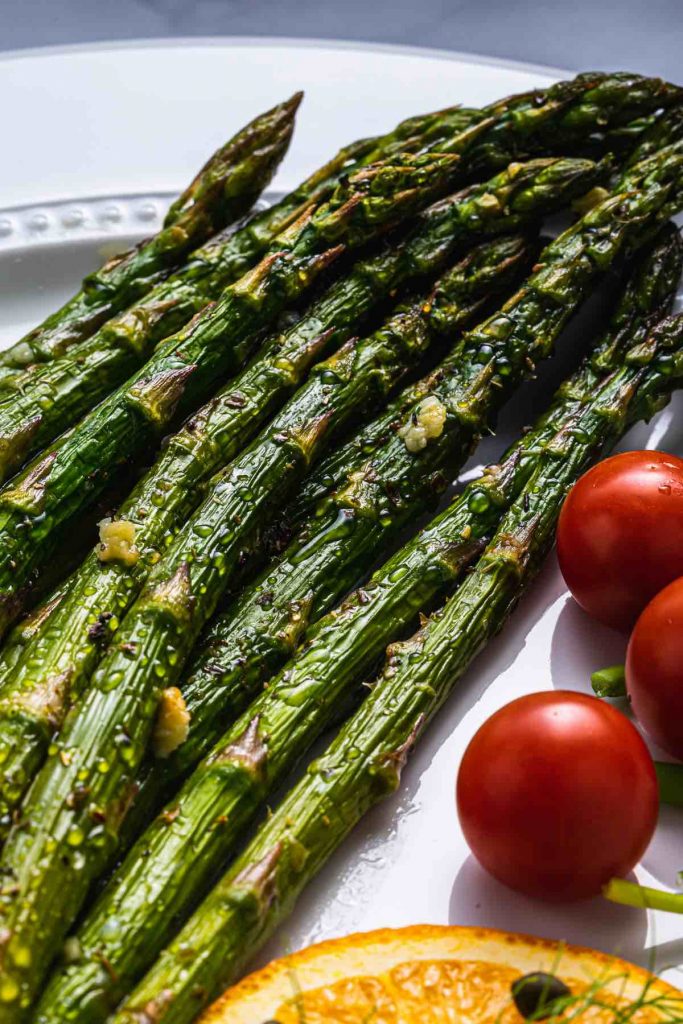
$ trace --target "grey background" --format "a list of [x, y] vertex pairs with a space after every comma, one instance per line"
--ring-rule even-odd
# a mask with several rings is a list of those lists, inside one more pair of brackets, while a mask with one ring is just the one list
[[457, 0], [0, 0], [0, 50], [133, 38], [224, 35], [275, 35], [392, 42], [473, 52], [575, 69], [616, 68], [660, 74], [678, 81], [683, 80], [683, 0]]

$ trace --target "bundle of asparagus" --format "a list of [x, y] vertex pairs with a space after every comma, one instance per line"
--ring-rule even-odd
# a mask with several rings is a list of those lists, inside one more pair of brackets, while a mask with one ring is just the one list
[[[3, 769], [0, 791], [5, 813], [16, 804], [41, 761], [50, 734], [61, 721], [69, 703], [81, 692], [102, 652], [101, 636], [110, 637], [161, 554], [163, 539], [189, 517], [200, 500], [196, 486], [239, 451], [303, 377], [313, 359], [348, 338], [355, 325], [398, 284], [439, 268], [458, 242], [471, 235], [492, 233], [524, 225], [592, 184], [595, 168], [589, 161], [559, 160], [529, 162], [439, 204], [425, 213], [404, 243], [356, 265], [348, 276], [330, 288], [297, 324], [265, 346], [263, 354], [190, 420], [121, 509], [121, 515], [136, 525], [135, 542], [141, 557], [130, 567], [103, 563], [94, 552], [70, 582], [68, 599], [57, 609], [49, 624], [27, 649], [0, 697], [0, 716], [5, 725], [0, 736]], [[315, 417], [305, 397], [302, 408], [304, 427]], [[499, 208], [489, 213], [490, 196], [498, 197]], [[449, 287], [456, 289], [459, 279], [457, 273]]]
[[[288, 517], [291, 524], [296, 515], [300, 530], [276, 564], [242, 594], [233, 607], [217, 618], [201, 646], [199, 657], [183, 689], [193, 725], [187, 741], [148, 785], [157, 791], [162, 774], [183, 773], [203, 754], [207, 737], [218, 738], [225, 709], [244, 699], [261, 680], [263, 672], [278, 667], [308, 625], [340, 600], [372, 561], [389, 548], [402, 529], [432, 507], [435, 500], [460, 467], [504, 399], [540, 358], [550, 354], [554, 340], [593, 282], [628, 242], [629, 231], [649, 233], [648, 220], [623, 221], [621, 203], [608, 197], [542, 252], [538, 268], [504, 307], [464, 337], [428, 377], [407, 388], [380, 418], [382, 443], [371, 449], [352, 444], [336, 450], [347, 459], [340, 466], [338, 486], [301, 521], [301, 501]], [[424, 401], [435, 398], [448, 412], [439, 434], [417, 453], [408, 449], [402, 426], [409, 425]], [[671, 300], [679, 277], [676, 233], [663, 248], [672, 254], [662, 261], [662, 294], [660, 313]], [[602, 251], [600, 265], [589, 259], [596, 242]], [[384, 430], [386, 416], [399, 424], [397, 432]], [[324, 462], [321, 471], [310, 479], [331, 480]], [[509, 325], [509, 333], [501, 331], [502, 323]], [[634, 191], [628, 199], [638, 202]]]
[[[119, 1024], [148, 1019], [170, 1024], [192, 1021], [198, 1010], [234, 977], [350, 829], [377, 800], [395, 791], [409, 751], [485, 642], [500, 629], [539, 567], [552, 541], [554, 525], [565, 493], [592, 459], [633, 420], [657, 407], [675, 382], [658, 371], [657, 360], [678, 352], [683, 338], [683, 315], [659, 324], [646, 341], [625, 354], [624, 362], [596, 390], [594, 385], [548, 436], [548, 419], [542, 419], [540, 443], [527, 479], [472, 572], [449, 602], [408, 641], [391, 646], [383, 675], [372, 685], [370, 696], [265, 824], [112, 1019]], [[242, 784], [254, 794], [262, 785], [260, 777], [270, 769], [272, 748], [280, 744], [280, 717], [292, 703], [289, 679], [284, 679], [278, 713], [264, 723], [268, 743], [260, 736], [261, 718], [257, 717], [239, 745], [222, 750]], [[467, 519], [458, 503], [431, 527], [448, 547], [445, 562], [456, 565]], [[320, 641], [318, 669], [330, 681], [339, 667], [339, 648], [332, 646], [323, 626], [311, 649]], [[298, 677], [303, 699], [314, 693], [310, 675]], [[505, 475], [503, 463], [489, 480], [497, 497], [499, 477]], [[404, 552], [389, 564], [394, 572], [406, 565]], [[350, 605], [358, 618], [364, 607], [357, 595]], [[295, 732], [287, 737], [295, 748], [299, 735]]]
[[[141, 297], [134, 305], [110, 319], [103, 304], [102, 319], [106, 321], [86, 343], [74, 344], [75, 322], [69, 320], [69, 338], [63, 337], [61, 318], [67, 317], [75, 300], [48, 321], [55, 329], [43, 325], [3, 355], [7, 363], [31, 362], [26, 371], [6, 376], [0, 387], [0, 481], [6, 479], [29, 455], [40, 450], [146, 361], [158, 342], [181, 328], [260, 258], [275, 238], [311, 205], [329, 197], [341, 174], [417, 145], [417, 141], [436, 140], [441, 132], [456, 131], [470, 123], [474, 113], [457, 108], [402, 124], [384, 139], [368, 140], [345, 149], [288, 196], [251, 219], [238, 230], [222, 230], [194, 252], [188, 262], [167, 279], [143, 291], [142, 282], [134, 281]], [[236, 195], [238, 188], [244, 193], [246, 208], [251, 204], [256, 183], [264, 185], [288, 146], [300, 95], [260, 118], [220, 152], [174, 206], [188, 207], [185, 218], [194, 217], [198, 224], [196, 235], [207, 220], [205, 210], [211, 200], [216, 207], [212, 228], [225, 228], [241, 212], [234, 199], [227, 205], [222, 194]], [[230, 152], [243, 150], [242, 137], [252, 141], [253, 152], [247, 151], [241, 163], [225, 163]], [[189, 207], [190, 195], [198, 195], [201, 199]], [[78, 324], [84, 339], [87, 335], [85, 325]], [[99, 275], [109, 274], [109, 264]], [[128, 305], [129, 300], [120, 302], [117, 308]], [[223, 172], [223, 180], [217, 177], [218, 168]]]
[[160, 344], [149, 361], [78, 424], [77, 428], [45, 451], [0, 493], [0, 630], [15, 616], [27, 584], [52, 551], [55, 528], [83, 509], [121, 463], [161, 436], [176, 414], [193, 408], [226, 376], [237, 371], [255, 348], [263, 331], [270, 326], [281, 311], [306, 293], [323, 271], [345, 252], [359, 247], [385, 229], [410, 216], [446, 187], [458, 157], [441, 156], [403, 157], [353, 173], [327, 203], [308, 211], [279, 236], [273, 250], [257, 266], [224, 291], [221, 300], [181, 331]]
[[[63, 935], [86, 893], [89, 882], [101, 872], [118, 840], [119, 825], [126, 812], [130, 774], [137, 770], [151, 731], [161, 691], [176, 682], [193, 643], [214, 609], [252, 534], [280, 502], [329, 435], [330, 416], [343, 422], [360, 398], [354, 374], [345, 380], [345, 352], [327, 382], [325, 372], [297, 394], [249, 448], [211, 481], [207, 497], [182, 528], [157, 564], [117, 630], [116, 643], [109, 648], [91, 680], [87, 701], [78, 702], [67, 715], [57, 746], [34, 782], [21, 816], [31, 827], [12, 830], [3, 858], [4, 869], [15, 878], [18, 888], [7, 905], [8, 921], [17, 910], [25, 925], [9, 925], [16, 939], [25, 926], [35, 934], [20, 941], [32, 947], [35, 971], [21, 973], [39, 978], [41, 948], [53, 950], [57, 935]], [[373, 338], [361, 350], [368, 357], [365, 371], [359, 365], [359, 386], [376, 376], [383, 360], [387, 365], [392, 357], [382, 338]], [[74, 787], [87, 789], [87, 802], [64, 803]], [[63, 857], [57, 850], [63, 841], [67, 848], [86, 847], [89, 854]], [[577, 169], [583, 186], [584, 164], [572, 162], [568, 179], [575, 188]], [[25, 841], [31, 849], [30, 881], [23, 873], [26, 860]], [[29, 908], [36, 899], [42, 907], [39, 922]], [[124, 742], [126, 756], [112, 759], [110, 754]], [[399, 369], [413, 346], [406, 345], [402, 359], [400, 349], [396, 357]], [[97, 825], [90, 812], [95, 804], [103, 820]], [[340, 385], [335, 405], [331, 405], [335, 377]], [[96, 845], [90, 841], [94, 829], [100, 837]], [[67, 766], [58, 752], [69, 751]], [[81, 837], [74, 847], [73, 835]]]
[[[86, 282], [84, 291], [4, 357], [0, 398], [0, 476], [40, 449], [44, 451], [0, 492], [0, 627], [4, 632], [41, 585], [62, 537], [126, 461], [152, 447], [189, 412], [102, 533], [102, 544], [10, 633], [0, 651], [0, 827], [8, 837], [0, 865], [0, 1022], [27, 1017], [68, 930], [116, 853], [141, 835], [68, 944], [70, 966], [56, 973], [40, 1001], [37, 1020], [103, 1021], [123, 997], [120, 1021], [188, 1021], [272, 926], [279, 910], [266, 899], [271, 882], [293, 896], [395, 771], [422, 717], [432, 715], [469, 658], [507, 613], [549, 543], [562, 494], [586, 464], [630, 422], [665, 401], [681, 372], [681, 318], [664, 321], [681, 269], [681, 241], [666, 221], [683, 206], [683, 124], [678, 107], [681, 89], [628, 74], [592, 74], [473, 110], [454, 107], [401, 122], [389, 135], [352, 144], [284, 199], [238, 228], [205, 240], [251, 203], [286, 149], [299, 96], [257, 120], [216, 157], [168, 215], [187, 237], [164, 234]], [[607, 334], [537, 425], [491, 470], [339, 607], [338, 602], [435, 502], [508, 396], [552, 349], [565, 324], [603, 276], [640, 251]], [[213, 892], [208, 892], [266, 799], [322, 730], [350, 708], [386, 646], [404, 637], [418, 614], [443, 602], [472, 563], [473, 573], [391, 667], [333, 745], [329, 771], [303, 781], [283, 806], [311, 805], [294, 824], [278, 811]], [[521, 288], [475, 328], [461, 332], [496, 293], [506, 292], [528, 265], [542, 217], [577, 198], [584, 215], [545, 249]], [[640, 144], [608, 189], [614, 162], [566, 154], [627, 149]], [[294, 539], [249, 583], [276, 525]], [[339, 794], [344, 821], [321, 838], [320, 806]], [[360, 738], [358, 772], [335, 767]], [[428, 356], [437, 369], [397, 392]], [[463, 638], [448, 648], [445, 633], [455, 625]], [[214, 620], [215, 608], [229, 595], [233, 602]], [[149, 825], [165, 794], [172, 800]]]
[[[595, 132], [604, 132], [652, 110], [678, 102], [681, 90], [660, 81], [631, 74], [586, 74], [542, 92], [514, 97], [484, 109], [480, 116], [452, 111], [430, 115], [402, 126], [384, 140], [352, 146], [352, 168], [377, 157], [391, 159], [407, 150], [452, 152], [460, 157], [440, 183], [431, 179], [435, 192], [444, 191], [444, 186], [533, 151], [571, 147]], [[87, 417], [72, 439], [49, 450], [47, 456], [29, 465], [17, 482], [0, 493], [0, 625], [3, 629], [21, 606], [20, 593], [35, 572], [50, 558], [52, 529], [46, 528], [88, 504], [101, 485], [117, 453], [99, 443], [100, 461], [82, 451], [96, 432]], [[199, 279], [218, 292], [247, 269], [268, 248], [273, 259], [264, 261], [262, 288], [280, 292], [281, 298], [291, 302], [301, 293], [292, 261], [279, 261], [280, 245], [272, 227], [289, 228], [290, 234], [281, 240], [284, 252], [295, 247], [296, 230], [291, 223], [297, 209], [302, 217], [312, 201], [327, 200], [350, 156], [344, 150], [338, 159], [302, 186], [303, 197], [283, 199], [284, 210], [245, 227], [224, 244], [220, 241], [198, 260]], [[187, 408], [206, 397], [210, 389], [203, 365], [194, 365], [217, 332], [234, 331], [240, 318], [235, 293], [232, 303], [226, 291], [218, 307], [175, 338], [171, 349], [180, 347], [183, 357], [167, 366], [161, 349], [136, 376], [156, 406], [152, 381], [158, 372], [164, 390], [182, 391], [182, 407]], [[172, 315], [185, 322], [175, 291], [178, 282], [171, 282], [170, 293], [155, 294], [115, 325], [112, 339], [99, 338], [93, 361], [85, 359], [80, 371], [72, 359], [48, 372], [58, 376], [69, 395], [95, 390], [110, 348], [134, 351], [150, 353], [147, 320], [151, 317], [153, 338], [163, 338], [180, 325], [169, 326], [165, 315], [170, 301]], [[35, 419], [22, 404], [17, 419], [8, 411], [6, 430], [8, 467], [17, 463], [13, 451], [26, 433], [29, 441], [20, 443], [23, 459], [34, 443], [26, 425]], [[140, 428], [140, 402], [127, 399], [128, 418], [136, 406], [136, 430], [127, 430], [117, 450], [129, 456], [150, 440], [150, 416], [141, 415], [146, 430]], [[50, 418], [42, 411], [39, 423], [43, 444], [54, 434], [46, 421], [53, 418], [64, 429], [70, 401], [53, 402], [55, 394], [51, 384], [46, 398], [37, 382], [38, 403], [51, 408]], [[183, 310], [197, 303], [202, 308], [210, 296], [195, 294], [196, 280], [191, 266], [188, 281], [179, 282]], [[74, 494], [62, 478], [74, 460], [84, 463], [89, 485]], [[231, 372], [250, 348], [244, 344], [211, 364], [212, 376]], [[255, 333], [266, 325], [261, 315], [250, 322], [251, 348], [256, 344]], [[24, 524], [18, 535], [23, 539], [30, 535], [32, 558], [17, 539], [17, 518]], [[93, 370], [87, 389], [78, 384], [79, 373]], [[212, 277], [216, 265], [220, 265], [219, 283], [213, 287], [204, 276]], [[187, 371], [187, 363], [194, 364], [191, 380], [172, 371]], [[55, 491], [60, 497], [58, 517], [50, 500]], [[163, 400], [161, 406], [175, 410], [176, 402]], [[309, 225], [303, 249], [315, 233]], [[161, 429], [169, 419], [166, 411], [157, 424]], [[108, 418], [113, 419], [113, 407], [105, 404]], [[259, 276], [254, 277], [247, 290], [250, 295]], [[394, 224], [400, 217], [398, 210], [392, 210]], [[316, 266], [316, 277], [325, 261], [321, 259]], [[286, 269], [290, 278], [279, 280]], [[30, 521], [38, 516], [40, 528]]]
[[[234, 849], [252, 817], [323, 730], [357, 697], [356, 685], [372, 668], [387, 646], [401, 638], [420, 612], [428, 610], [453, 587], [544, 458], [546, 449], [562, 426], [571, 424], [605, 379], [625, 364], [622, 375], [628, 381], [640, 372], [631, 365], [634, 343], [645, 343], [650, 325], [669, 310], [683, 266], [683, 246], [676, 231], [668, 226], [634, 269], [607, 332], [597, 349], [561, 391], [541, 421], [507, 452], [502, 463], [472, 483], [441, 516], [379, 569], [370, 581], [310, 630], [306, 645], [230, 727], [125, 859], [77, 934], [78, 960], [52, 981], [37, 1012], [41, 1022], [69, 1019], [77, 1009], [80, 1021], [102, 1021], [157, 954]], [[177, 751], [187, 766], [187, 743]], [[228, 693], [222, 716], [235, 704]], [[188, 859], [186, 843], [191, 835], [193, 856]], [[199, 742], [191, 735], [195, 754]]]

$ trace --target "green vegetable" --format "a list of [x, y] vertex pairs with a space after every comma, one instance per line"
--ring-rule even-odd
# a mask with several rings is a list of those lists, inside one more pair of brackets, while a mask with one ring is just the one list
[[[620, 73], [612, 74], [590, 73], [552, 87], [544, 93], [533, 93], [505, 100], [484, 109], [479, 121], [473, 112], [459, 113], [453, 110], [421, 118], [424, 140], [410, 138], [411, 126], [406, 129], [410, 140], [398, 138], [388, 145], [433, 145], [462, 155], [459, 177], [476, 174], [485, 168], [497, 167], [532, 150], [572, 146], [590, 132], [604, 132], [681, 99], [681, 90], [660, 80]], [[247, 229], [236, 234], [230, 247], [219, 245], [217, 255], [226, 274], [226, 263], [232, 266], [232, 278], [253, 264], [254, 248], [263, 244], [262, 223], [255, 219]], [[19, 551], [9, 556], [21, 570], [8, 594], [5, 584], [6, 567], [3, 563], [3, 534], [12, 531], [13, 523], [0, 517], [0, 594], [11, 614], [17, 614], [17, 593], [24, 584], [24, 565], [30, 575], [36, 563]], [[128, 319], [114, 328], [120, 344], [133, 349], [141, 337], [139, 321], [150, 319], [155, 324], [160, 315], [163, 319], [168, 308], [160, 296], [156, 296], [148, 309], [134, 311]], [[28, 481], [20, 481], [19, 500], [25, 502], [24, 483], [43, 497], [45, 475], [55, 476], [56, 468], [51, 464], [56, 452], [48, 451], [45, 461], [39, 460], [27, 469]], [[7, 440], [6, 456], [11, 462], [17, 458], [16, 449], [31, 442], [29, 420], [24, 419], [20, 435]], [[320, 188], [325, 196], [342, 168], [334, 161], [331, 175], [324, 170], [318, 175]], [[85, 458], [89, 487], [81, 489], [81, 501], [96, 490], [101, 474], [90, 470], [90, 460]], [[361, 143], [350, 149], [355, 160], [371, 159], [374, 145]], [[186, 381], [187, 401], [198, 386], [203, 375], [195, 370], [191, 383]], [[471, 127], [452, 136], [440, 134], [453, 124], [459, 130], [464, 122]], [[286, 202], [284, 223], [289, 224], [294, 213], [292, 202]], [[310, 180], [303, 189], [306, 202], [310, 204], [312, 185]], [[180, 314], [176, 295], [170, 298], [173, 315]], [[40, 565], [49, 556], [32, 546]], [[41, 533], [48, 533], [52, 518], [48, 512]], [[166, 322], [160, 336], [157, 322], [155, 338], [166, 336], [170, 328]], [[23, 535], [37, 539], [28, 522]], [[265, 220], [267, 245], [274, 239]], [[191, 305], [197, 298], [192, 287], [191, 294], [185, 297]], [[151, 341], [146, 328], [141, 334], [146, 344]], [[64, 454], [61, 450], [54, 461], [59, 465]], [[99, 366], [96, 358], [94, 372], [97, 380]], [[246, 250], [247, 257], [240, 267], [240, 258]]]
[[89, 504], [120, 464], [159, 439], [180, 412], [192, 410], [215, 389], [218, 380], [238, 370], [282, 309], [306, 293], [318, 276], [344, 252], [356, 248], [412, 214], [446, 187], [458, 158], [453, 156], [398, 157], [392, 162], [356, 172], [335, 193], [328, 203], [306, 213], [277, 239], [272, 251], [251, 271], [228, 288], [218, 302], [187, 327], [158, 346], [151, 360], [83, 420], [70, 436], [55, 443], [0, 492], [0, 632], [17, 615], [26, 585], [51, 554], [55, 529]]
[[[667, 230], [636, 269], [594, 359], [588, 361], [560, 391], [546, 416], [506, 454], [502, 463], [470, 485], [441, 516], [379, 569], [367, 584], [315, 626], [300, 651], [218, 741], [213, 750], [135, 846], [76, 935], [80, 958], [53, 979], [36, 1013], [39, 1024], [68, 1020], [77, 1012], [82, 1024], [102, 1022], [183, 920], [237, 844], [253, 815], [313, 741], [357, 695], [355, 683], [370, 671], [389, 643], [401, 638], [417, 617], [445, 596], [479, 552], [503, 514], [543, 460], [545, 448], [563, 425], [572, 425], [581, 405], [589, 403], [600, 381], [624, 359], [624, 346], [647, 335], [647, 323], [672, 302], [683, 254], [676, 230]], [[250, 624], [242, 601], [238, 602], [232, 637], [223, 634], [224, 653], [211, 648], [202, 657], [204, 664], [227, 671], [226, 654], [231, 657], [237, 689], [221, 707], [221, 720], [231, 719], [235, 704], [258, 692], [267, 675], [246, 685], [256, 637], [264, 636], [269, 607], [261, 602], [261, 630]], [[193, 722], [188, 743], [180, 747], [169, 774], [187, 769], [193, 760], [183, 753], [189, 744], [195, 759], [199, 745]], [[452, 308], [447, 280], [430, 312]], [[153, 792], [164, 788], [163, 769], [146, 780]], [[192, 835], [192, 858], [187, 856], [187, 836]], [[246, 662], [242, 675], [237, 666]]]
[[[457, 108], [405, 122], [386, 137], [354, 144], [342, 151], [331, 162], [272, 207], [255, 215], [241, 229], [221, 232], [192, 254], [188, 262], [169, 278], [147, 288], [136, 304], [110, 319], [86, 341], [74, 345], [74, 338], [49, 338], [49, 345], [40, 334], [31, 360], [40, 357], [43, 365], [35, 365], [0, 382], [0, 483], [33, 454], [74, 423], [151, 357], [158, 342], [180, 329], [257, 261], [279, 233], [312, 204], [330, 196], [342, 173], [348, 174], [354, 167], [430, 140], [439, 140], [441, 132], [451, 133], [470, 123], [474, 113]], [[281, 157], [290, 138], [297, 98], [279, 109], [280, 117], [269, 129], [279, 133], [268, 148], [261, 145], [254, 155], [263, 163], [268, 156], [273, 170], [276, 162], [271, 152]], [[246, 188], [245, 171], [241, 169], [233, 188]], [[365, 153], [363, 159], [352, 160], [353, 153]], [[413, 138], [406, 134], [409, 128], [418, 134]], [[201, 210], [198, 202], [190, 209]], [[249, 162], [245, 168], [254, 173]]]
[[600, 697], [616, 698], [626, 696], [625, 683], [625, 674], [623, 665], [616, 665], [596, 671], [591, 676], [591, 685], [596, 695]]
[[[441, 202], [424, 212], [405, 241], [361, 262], [321, 297], [295, 326], [266, 344], [262, 355], [187, 424], [121, 508], [120, 516], [136, 524], [136, 544], [143, 556], [131, 567], [101, 563], [93, 553], [70, 585], [69, 597], [45, 631], [28, 647], [0, 698], [0, 800], [3, 831], [7, 831], [12, 811], [40, 765], [50, 736], [60, 726], [67, 704], [82, 692], [106, 642], [110, 639], [172, 533], [190, 515], [200, 500], [199, 484], [244, 447], [257, 430], [299, 385], [313, 360], [346, 340], [368, 312], [403, 282], [439, 270], [457, 245], [473, 234], [494, 233], [529, 223], [591, 184], [597, 169], [591, 162], [559, 160], [532, 161]], [[443, 318], [447, 312], [439, 301], [434, 316]], [[498, 197], [498, 204], [491, 210], [491, 197]], [[505, 259], [505, 241], [499, 253]], [[475, 259], [474, 272], [482, 272]]]
[[[379, 556], [388, 551], [401, 529], [430, 507], [432, 481], [420, 477], [420, 456], [416, 459], [392, 438], [387, 456], [381, 463], [385, 476], [378, 478], [375, 493], [364, 479], [374, 480], [375, 464], [371, 462], [359, 484], [364, 504], [347, 500], [356, 493], [358, 469], [351, 467], [351, 486], [335, 492], [303, 522], [301, 529], [280, 558], [263, 572], [210, 627], [183, 690], [193, 720], [188, 741], [162, 766], [157, 766], [143, 786], [143, 794], [164, 792], [164, 779], [184, 776], [219, 738], [224, 723], [240, 713], [259, 686], [290, 657], [308, 626], [339, 601]], [[680, 277], [683, 249], [677, 229], [667, 224], [635, 265], [630, 284], [611, 321], [610, 331], [599, 350], [594, 371], [597, 375], [612, 366], [625, 341], [640, 342], [671, 307]], [[465, 338], [442, 363], [450, 368], [442, 377], [438, 370], [427, 379], [448, 386], [455, 407], [464, 408], [468, 360], [478, 352], [479, 329], [472, 333], [473, 345]], [[469, 418], [464, 414], [461, 426], [445, 432], [430, 444], [438, 471], [455, 476], [470, 449]], [[580, 251], [572, 228], [569, 237], [546, 248], [537, 277], [533, 274], [519, 295], [517, 310], [521, 322], [537, 301], [534, 280], [544, 280], [556, 254], [566, 246], [568, 265], [581, 266]], [[371, 502], [375, 494], [400, 495], [392, 516], [377, 514]], [[552, 342], [549, 317], [547, 332], [542, 319], [538, 323], [535, 346]], [[578, 381], [566, 387], [561, 403], [585, 393]], [[491, 384], [491, 401], [501, 402], [500, 391]], [[584, 387], [588, 394], [598, 378], [589, 377]], [[586, 244], [591, 240], [590, 224], [583, 225]], [[383, 481], [389, 481], [393, 489], [384, 490]], [[480, 501], [486, 507], [489, 498], [482, 494]], [[524, 350], [517, 355], [522, 364]], [[145, 798], [137, 805], [145, 809]]]
[[[288, 510], [280, 529], [292, 531], [314, 509], [319, 502], [336, 487], [340, 487], [351, 472], [358, 471], [376, 449], [385, 445], [395, 429], [404, 421], [411, 408], [429, 393], [432, 383], [428, 378], [407, 389], [375, 419], [363, 425], [347, 444], [336, 449], [324, 460], [309, 477]], [[616, 183], [615, 192], [642, 188], [651, 172], [657, 176], [656, 164], [661, 161], [672, 170], [671, 180], [673, 188], [672, 210], [676, 209], [681, 187], [675, 168], [683, 156], [683, 115], [677, 110], [671, 110], [655, 123], [643, 140]], [[602, 257], [596, 248], [595, 254], [587, 246], [586, 257], [599, 264]], [[610, 216], [618, 217], [618, 203], [614, 203]], [[595, 213], [599, 216], [604, 204], [600, 203]], [[457, 364], [457, 352], [452, 361]], [[637, 234], [637, 225], [631, 225]], [[659, 143], [667, 144], [661, 149]]]
[[[124, 817], [133, 776], [147, 740], [166, 671], [174, 672], [220, 588], [203, 589], [195, 574], [223, 575], [219, 549], [215, 549], [204, 516], [225, 505], [226, 489], [220, 479], [155, 569], [123, 624], [116, 643], [96, 674], [88, 698], [68, 715], [54, 753], [35, 781], [23, 810], [27, 825], [12, 830], [1, 861], [6, 876], [15, 876], [17, 889], [0, 894], [0, 918], [13, 935], [13, 943], [32, 949], [28, 967], [5, 956], [1, 978], [16, 976], [18, 990], [10, 1014], [29, 1003], [63, 935], [116, 842], [119, 821]], [[195, 385], [198, 374], [207, 388], [210, 372], [248, 347], [257, 329], [266, 327], [287, 301], [304, 292], [319, 271], [346, 249], [358, 246], [387, 225], [411, 214], [448, 180], [454, 157], [399, 158], [355, 174], [324, 208], [306, 216], [280, 240], [281, 247], [230, 289], [210, 316], [182, 337], [169, 340], [153, 360], [155, 375], [149, 382], [150, 366], [88, 418], [90, 443], [98, 436], [100, 465], [105, 444], [126, 442], [129, 448], [149, 435], [152, 420], [163, 426], [170, 419], [170, 409]], [[68, 680], [42, 679], [37, 700], [49, 712], [62, 705]], [[54, 487], [55, 468], [65, 448], [61, 448], [49, 470], [50, 481], [41, 481], [43, 512]], [[228, 519], [218, 524], [218, 539], [229, 545]], [[75, 790], [88, 792], [86, 801], [71, 798]], [[31, 908], [36, 898], [41, 907], [39, 917]], [[125, 672], [120, 676], [119, 656], [125, 660]], [[247, 494], [234, 488], [241, 501]], [[0, 998], [0, 1021], [5, 1009]]]
[[[633, 416], [650, 409], [638, 400], [637, 385], [649, 377], [659, 379], [658, 405], [675, 383], [657, 372], [657, 358], [681, 345], [681, 328], [671, 327], [650, 336], [559, 429], [537, 457], [537, 464], [521, 494], [503, 517], [497, 531], [474, 568], [449, 602], [408, 641], [391, 646], [384, 673], [375, 681], [359, 711], [344, 725], [325, 753], [313, 763], [156, 962], [148, 974], [111, 1019], [112, 1024], [139, 1023], [143, 1011], [158, 1024], [187, 1024], [226, 984], [234, 980], [249, 958], [291, 909], [300, 893], [362, 816], [376, 801], [396, 791], [406, 759], [425, 729], [483, 645], [499, 631], [540, 567], [553, 539], [555, 523], [567, 490], [597, 455], [622, 432]], [[281, 745], [282, 717], [262, 721], [253, 720], [250, 734], [242, 737], [241, 750], [224, 751], [227, 764], [243, 786], [257, 791], [261, 777], [270, 771], [272, 744]], [[283, 677], [280, 716], [287, 718], [292, 695]], [[320, 653], [322, 663], [340, 653], [329, 649]], [[296, 732], [287, 741], [296, 743]]]

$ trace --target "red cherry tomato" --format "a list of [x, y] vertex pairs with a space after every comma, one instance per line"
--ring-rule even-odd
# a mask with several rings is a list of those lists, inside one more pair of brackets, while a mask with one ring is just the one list
[[596, 896], [612, 877], [626, 875], [640, 859], [652, 837], [658, 815], [658, 788], [652, 759], [638, 731], [620, 711], [594, 697], [567, 691], [548, 691], [519, 698], [493, 714], [476, 733], [465, 752], [459, 771], [456, 790], [458, 814], [465, 837], [478, 862], [503, 884], [531, 896], [552, 901], [567, 901]]
[[559, 519], [557, 543], [561, 571], [574, 598], [590, 615], [609, 626], [624, 630], [630, 629], [644, 607], [658, 591], [683, 573], [683, 460], [663, 452], [641, 451], [621, 454], [603, 461], [587, 472], [576, 484], [567, 497]]
[[634, 713], [648, 734], [665, 750], [678, 759], [683, 760], [683, 578], [679, 578], [661, 591], [646, 607], [638, 619], [629, 642], [626, 664], [626, 686]]

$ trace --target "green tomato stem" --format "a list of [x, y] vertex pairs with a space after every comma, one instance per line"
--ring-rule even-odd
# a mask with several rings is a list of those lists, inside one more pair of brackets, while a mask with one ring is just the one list
[[603, 698], [617, 698], [626, 696], [625, 677], [625, 670], [624, 665], [617, 665], [598, 670], [591, 675], [591, 685], [596, 696]]
[[675, 913], [683, 913], [683, 893], [672, 893], [644, 886], [621, 879], [612, 879], [603, 890], [603, 896], [613, 902], [633, 907], [660, 910]]

